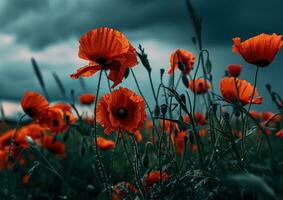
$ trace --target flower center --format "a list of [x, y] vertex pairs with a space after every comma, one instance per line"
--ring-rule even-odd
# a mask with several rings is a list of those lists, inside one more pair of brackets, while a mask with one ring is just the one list
[[265, 67], [269, 65], [271, 63], [269, 61], [265, 59], [260, 59], [262, 60], [258, 60], [254, 61], [254, 64], [257, 66], [261, 67]]
[[117, 109], [116, 113], [117, 117], [123, 119], [127, 117], [128, 111], [124, 108], [121, 108]]
[[108, 61], [109, 60], [103, 57], [99, 57], [95, 59], [95, 62], [103, 66], [105, 66]]

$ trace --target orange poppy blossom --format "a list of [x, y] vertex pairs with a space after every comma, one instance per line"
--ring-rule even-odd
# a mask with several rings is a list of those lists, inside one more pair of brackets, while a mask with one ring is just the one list
[[275, 113], [271, 112], [262, 112], [261, 115], [260, 120], [261, 118], [261, 121], [277, 122], [281, 121], [281, 116], [283, 115], [278, 114], [280, 115], [275, 115]]
[[256, 89], [255, 90], [253, 98], [252, 98], [254, 86], [250, 83], [244, 80], [236, 79], [238, 91], [237, 93], [236, 85], [235, 81], [233, 77], [225, 77], [220, 81], [219, 86], [220, 91], [226, 102], [233, 102], [238, 100], [238, 96], [242, 105], [246, 105], [250, 103], [255, 104], [261, 104], [262, 102], [262, 98], [258, 93]]
[[104, 129], [104, 133], [108, 134], [112, 131], [116, 131], [121, 130], [128, 132], [134, 132], [140, 129], [146, 120], [145, 103], [142, 97], [138, 95], [129, 89], [120, 87], [120, 88], [110, 93], [103, 96], [99, 101], [97, 106], [96, 117], [97, 121]]
[[261, 34], [253, 37], [243, 42], [242, 43], [240, 37], [233, 38], [233, 52], [234, 52], [241, 55], [248, 63], [261, 67], [265, 67], [269, 65], [273, 60], [283, 45], [282, 36], [283, 35], [271, 34], [273, 35], [261, 33], [263, 34]]
[[227, 68], [229, 76], [234, 77], [238, 77], [240, 74], [242, 70], [242, 66], [237, 64], [230, 64], [232, 65], [228, 65]]
[[41, 143], [41, 139], [44, 137], [45, 133], [49, 131], [50, 130], [42, 127], [38, 124], [32, 124], [34, 123], [30, 124], [21, 128], [18, 132], [17, 136], [15, 139], [15, 140], [22, 148], [26, 148], [30, 145], [29, 144], [26, 137], [28, 136], [31, 137], [36, 144], [40, 144]]
[[63, 158], [66, 154], [65, 153], [65, 145], [61, 142], [57, 140], [56, 139], [55, 141], [53, 136], [46, 135], [44, 138], [43, 143], [43, 147], [52, 153], [59, 156], [63, 156]]
[[92, 105], [90, 104], [94, 103], [95, 99], [96, 99], [95, 95], [94, 95], [90, 93], [86, 93], [79, 96], [79, 102], [83, 105]]
[[71, 107], [69, 104], [63, 103], [58, 103], [52, 106], [48, 106], [50, 107], [42, 113], [39, 118], [39, 124], [44, 128], [48, 128], [54, 133], [58, 133], [66, 131], [69, 127], [70, 124], [74, 123], [76, 119], [74, 115], [72, 115], [71, 111]]
[[30, 178], [30, 176], [31, 175], [27, 174], [22, 177], [22, 181], [23, 185], [28, 185]]
[[[168, 120], [164, 120], [164, 125], [164, 129], [167, 134], [170, 134], [170, 130], [171, 132], [172, 133], [176, 131], [179, 131], [179, 128], [178, 124], [172, 121]], [[164, 130], [163, 129], [163, 121], [161, 118], [160, 120], [160, 125], [161, 129], [160, 131]]]
[[150, 171], [144, 178], [144, 180], [147, 186], [150, 186], [156, 183], [159, 183], [160, 181], [164, 181], [168, 179], [169, 177], [168, 173], [165, 171], [161, 172], [161, 173], [160, 175], [160, 171], [158, 171], [152, 170], [154, 171]]
[[185, 131], [181, 131], [181, 133], [180, 131], [175, 139], [176, 151], [177, 155], [181, 156], [182, 155], [183, 155], [185, 145], [189, 142], [185, 139], [187, 136], [187, 132]]
[[113, 195], [112, 200], [118, 200], [125, 199], [127, 195], [131, 194], [132, 193], [137, 193], [138, 191], [136, 187], [132, 184], [126, 181], [125, 181], [118, 183], [114, 185], [113, 191]]
[[149, 132], [153, 129], [153, 121], [151, 120], [147, 120], [145, 123], [145, 130]]
[[102, 137], [97, 137], [97, 147], [100, 149], [105, 150], [109, 150], [114, 148], [115, 146], [115, 142], [114, 142], [111, 140], [106, 139]]
[[178, 67], [180, 61], [181, 62], [183, 63], [185, 67], [183, 71], [183, 74], [186, 75], [193, 69], [193, 67], [195, 60], [196, 59], [194, 55], [188, 51], [181, 49], [177, 49], [171, 54], [170, 59], [170, 67], [168, 70], [168, 74], [172, 74], [174, 70], [175, 71]]
[[250, 110], [249, 114], [255, 119], [260, 119], [261, 117], [261, 113], [258, 112], [254, 110]]
[[188, 86], [191, 91], [197, 94], [201, 94], [205, 93], [211, 88], [211, 84], [204, 79], [202, 78], [196, 78], [195, 80], [191, 80], [190, 79], [189, 84]]
[[34, 92], [28, 91], [30, 92], [26, 92], [21, 100], [21, 105], [25, 113], [29, 116], [34, 119], [37, 119], [43, 111], [44, 111], [48, 108], [49, 104], [47, 100], [41, 95], [35, 92]]
[[[204, 114], [197, 112], [195, 112], [195, 117], [194, 115], [197, 125], [199, 126], [203, 126], [207, 124], [206, 118]], [[201, 128], [198, 132], [199, 136], [201, 137], [205, 137], [208, 129], [206, 128]], [[190, 123], [190, 119], [189, 115], [185, 115], [184, 117], [183, 115], [183, 121], [186, 123]]]
[[279, 137], [283, 138], [283, 129], [282, 129], [280, 130], [276, 133], [276, 136]]
[[143, 137], [140, 131], [138, 130], [134, 132], [134, 135], [135, 139], [137, 142], [141, 142], [143, 138]]
[[108, 77], [113, 82], [112, 89], [121, 82], [124, 76], [126, 69], [134, 66], [138, 63], [135, 49], [129, 42], [125, 35], [118, 31], [110, 28], [103, 27], [101, 28], [93, 29], [80, 38], [79, 54], [78, 52], [79, 57], [85, 60], [89, 61], [89, 64], [77, 70], [77, 72], [71, 75], [71, 78], [76, 79], [79, 77], [89, 77], [93, 75], [100, 70], [110, 70]]

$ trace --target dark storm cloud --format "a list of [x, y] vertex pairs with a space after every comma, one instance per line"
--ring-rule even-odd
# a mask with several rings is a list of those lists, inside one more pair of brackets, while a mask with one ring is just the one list
[[[138, 34], [133, 35], [134, 39], [150, 38], [180, 42], [185, 42], [191, 39], [192, 34], [192, 30], [185, 4], [185, 0], [148, 0], [144, 1], [136, 0], [79, 0], [62, 0], [58, 1], [34, 0], [6, 0], [1, 10], [0, 19], [0, 25], [3, 31], [14, 34], [18, 41], [26, 44], [33, 48], [39, 49], [66, 39], [73, 36], [77, 37], [90, 29], [94, 27], [105, 26], [115, 27], [129, 35], [133, 32]], [[283, 6], [283, 0], [271, 0], [267, 1], [263, 0], [233, 0], [229, 1], [225, 0], [207, 1], [203, 0], [194, 2], [204, 22], [204, 33], [206, 42], [211, 44], [227, 42], [231, 42], [231, 37], [237, 36], [248, 37], [263, 32], [273, 32], [282, 33], [283, 27], [280, 25], [282, 21], [281, 10]]]

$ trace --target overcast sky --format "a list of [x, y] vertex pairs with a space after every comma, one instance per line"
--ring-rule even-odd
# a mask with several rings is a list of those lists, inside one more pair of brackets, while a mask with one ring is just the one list
[[[61, 97], [51, 75], [55, 71], [63, 81], [68, 90], [73, 89], [80, 93], [79, 82], [70, 79], [69, 75], [86, 62], [77, 57], [79, 37], [91, 29], [103, 26], [115, 28], [123, 32], [134, 45], [142, 44], [146, 50], [153, 68], [153, 75], [158, 77], [154, 80], [159, 80], [159, 71], [161, 67], [168, 68], [169, 56], [172, 51], [177, 48], [183, 48], [195, 53], [197, 52], [191, 41], [193, 30], [185, 4], [185, 0], [0, 0], [0, 99], [8, 99], [18, 100], [26, 90], [41, 91], [33, 72], [29, 58], [34, 57], [42, 69], [49, 93], [55, 100]], [[255, 67], [247, 64], [238, 56], [232, 53], [231, 49], [233, 37], [238, 36], [245, 39], [263, 32], [283, 34], [282, 17], [283, 0], [277, 0], [193, 0], [194, 4], [203, 20], [203, 27], [204, 47], [210, 51], [216, 86], [223, 74], [226, 65], [234, 63], [244, 64], [243, 77], [252, 82]], [[271, 83], [276, 91], [283, 93], [281, 75], [283, 71], [283, 52], [281, 52], [272, 65], [265, 69], [261, 69], [259, 75], [259, 91], [265, 98], [263, 109], [267, 108], [270, 101], [265, 91], [264, 84]], [[142, 66], [137, 66], [134, 70], [139, 74], [138, 79], [146, 83], [147, 79]], [[90, 91], [95, 90], [96, 76], [85, 80]], [[133, 88], [132, 79], [128, 79], [121, 85]], [[142, 88], [146, 92], [147, 84], [143, 84]]]

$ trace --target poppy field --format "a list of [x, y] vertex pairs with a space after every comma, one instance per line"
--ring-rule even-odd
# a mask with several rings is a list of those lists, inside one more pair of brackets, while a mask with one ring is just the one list
[[[87, 92], [78, 96], [74, 90], [67, 94], [59, 77], [53, 76], [60, 91], [66, 98], [58, 103], [50, 101], [43, 75], [35, 59], [32, 59], [32, 65], [42, 92], [30, 91], [28, 87], [20, 102], [23, 113], [17, 120], [16, 125], [5, 121], [3, 108], [1, 124], [6, 124], [0, 134], [0, 199], [60, 199], [64, 200], [95, 199], [110, 199], [114, 200], [131, 199], [169, 199], [216, 200], [220, 199], [275, 200], [283, 199], [283, 106], [282, 91], [275, 91], [270, 83], [265, 85], [268, 95], [262, 96], [256, 88], [262, 83], [258, 76], [263, 70], [272, 70], [273, 62], [283, 46], [282, 34], [276, 33], [261, 33], [249, 38], [231, 37], [231, 54], [237, 55], [239, 60], [245, 60], [245, 66], [235, 63], [228, 65], [222, 79], [216, 84], [213, 79], [214, 74], [210, 51], [203, 46], [201, 20], [190, 1], [186, 1], [194, 33], [192, 41], [198, 53], [194, 53], [189, 49], [173, 49], [168, 61], [168, 68], [158, 69], [152, 66], [146, 50], [142, 45], [134, 46], [124, 33], [116, 29], [108, 27], [96, 27], [83, 34], [79, 39], [78, 57], [84, 61], [85, 65], [77, 68], [72, 74], [67, 74], [69, 79], [78, 80], [84, 85], [84, 80], [96, 78], [96, 85], [92, 85], [94, 93]], [[134, 71], [138, 67], [143, 68], [149, 86], [146, 91], [141, 89], [142, 82], [138, 81], [139, 75]], [[271, 99], [276, 112], [267, 111], [257, 111], [257, 107], [266, 99]], [[254, 75], [247, 80], [241, 78], [247, 68], [255, 69]], [[119, 85], [131, 76], [135, 90]], [[152, 76], [152, 70], [160, 72], [158, 77]], [[107, 91], [101, 89], [103, 85], [107, 87]], [[83, 113], [78, 107], [84, 107]], [[153, 98], [147, 99], [148, 93]], [[158, 80], [158, 85], [153, 80]]]

